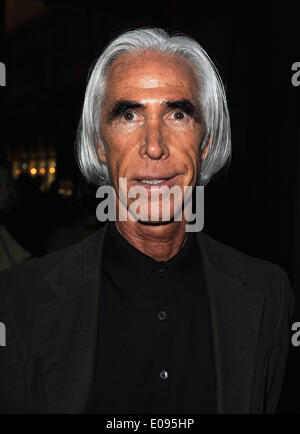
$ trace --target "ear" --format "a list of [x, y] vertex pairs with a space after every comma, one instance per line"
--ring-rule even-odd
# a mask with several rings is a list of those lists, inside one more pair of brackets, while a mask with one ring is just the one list
[[211, 135], [209, 135], [205, 146], [202, 150], [201, 155], [201, 160], [203, 161], [206, 157], [208, 152], [211, 145], [212, 139]]
[[98, 143], [97, 148], [98, 155], [101, 162], [106, 164], [107, 162], [107, 160], [104, 152], [100, 143]]

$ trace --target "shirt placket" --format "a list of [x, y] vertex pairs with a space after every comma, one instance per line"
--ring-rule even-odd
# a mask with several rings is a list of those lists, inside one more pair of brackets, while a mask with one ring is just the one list
[[157, 413], [163, 413], [167, 412], [171, 404], [171, 398], [170, 394], [171, 388], [171, 384], [174, 380], [173, 375], [171, 356], [171, 338], [170, 340], [173, 318], [170, 300], [172, 293], [171, 271], [167, 268], [161, 265], [155, 272], [155, 278], [156, 324], [156, 330], [158, 354], [156, 369], [158, 397], [157, 402]]

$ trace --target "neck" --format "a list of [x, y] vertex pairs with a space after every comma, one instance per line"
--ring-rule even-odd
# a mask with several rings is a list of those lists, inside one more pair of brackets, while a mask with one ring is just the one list
[[130, 244], [143, 253], [151, 257], [157, 261], [166, 261], [173, 257], [183, 246], [185, 243], [188, 235], [185, 229], [186, 222], [184, 221], [173, 221], [166, 224], [151, 225], [142, 223], [137, 221], [116, 221], [116, 227], [119, 232]]

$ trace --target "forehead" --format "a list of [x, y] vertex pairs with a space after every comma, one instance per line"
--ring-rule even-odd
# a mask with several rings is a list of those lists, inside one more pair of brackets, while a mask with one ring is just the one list
[[147, 52], [146, 53], [128, 54], [123, 55], [113, 62], [107, 72], [106, 95], [109, 98], [123, 98], [130, 97], [134, 98], [161, 97], [184, 97], [194, 99], [197, 87], [197, 81], [196, 76], [188, 60], [181, 56], [173, 56], [167, 53]]

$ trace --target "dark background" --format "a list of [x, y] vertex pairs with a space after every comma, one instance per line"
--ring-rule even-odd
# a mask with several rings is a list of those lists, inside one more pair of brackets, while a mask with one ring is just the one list
[[[245, 252], [281, 265], [287, 272], [296, 295], [296, 309], [293, 321], [300, 321], [300, 311], [298, 290], [300, 283], [300, 232], [298, 223], [300, 215], [300, 126], [300, 87], [293, 87], [291, 83], [293, 62], [300, 62], [299, 10], [291, 6], [264, 6], [244, 3], [235, 9], [221, 8], [214, 3], [210, 8], [205, 1], [187, 2], [176, 0], [143, 2], [125, 1], [121, 3], [80, 1], [2, 0], [0, 4], [0, 61], [5, 62], [7, 69], [7, 87], [0, 88], [1, 106], [1, 126], [0, 147], [6, 150], [11, 161], [54, 155], [56, 160], [56, 182], [51, 191], [38, 195], [38, 206], [28, 195], [28, 188], [18, 184], [19, 203], [26, 196], [31, 204], [18, 208], [18, 214], [7, 223], [13, 236], [33, 254], [44, 254], [78, 240], [98, 227], [94, 217], [97, 203], [95, 197], [96, 187], [84, 184], [74, 158], [74, 142], [89, 68], [106, 44], [122, 31], [142, 26], [157, 26], [172, 32], [181, 31], [195, 38], [205, 49], [218, 67], [226, 88], [232, 127], [233, 155], [230, 167], [212, 180], [205, 190], [205, 231], [215, 238]], [[286, 376], [279, 407], [281, 413], [300, 413], [300, 401], [297, 397], [300, 383], [300, 348], [291, 347]], [[66, 196], [58, 192], [64, 184], [68, 186], [70, 195]]]

